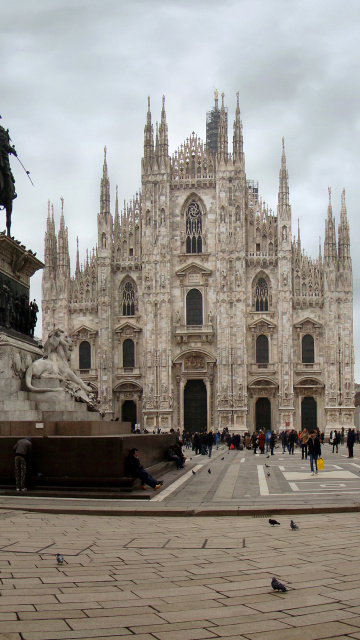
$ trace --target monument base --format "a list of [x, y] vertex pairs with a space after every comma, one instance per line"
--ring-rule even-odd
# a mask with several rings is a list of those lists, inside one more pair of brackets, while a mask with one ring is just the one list
[[90, 412], [85, 403], [78, 402], [65, 391], [60, 388], [59, 381], [49, 378], [38, 380], [34, 379], [33, 384], [41, 389], [45, 385], [54, 389], [54, 391], [46, 392], [31, 392], [26, 389], [25, 382], [25, 372], [34, 360], [42, 357], [42, 350], [36, 342], [25, 336], [11, 334], [0, 327], [0, 413], [2, 422], [15, 421], [49, 422], [66, 421], [70, 422], [79, 421], [93, 421], [97, 422], [101, 419], [97, 411]]

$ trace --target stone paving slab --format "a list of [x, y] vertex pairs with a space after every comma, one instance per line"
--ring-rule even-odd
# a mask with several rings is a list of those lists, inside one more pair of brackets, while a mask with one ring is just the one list
[[[32, 513], [8, 510], [0, 528], [0, 640], [60, 640], [102, 638], [149, 640], [200, 640], [210, 638], [235, 638], [250, 640], [308, 640], [360, 638], [359, 520], [357, 514], [297, 515], [298, 531], [290, 531], [288, 515], [279, 518], [281, 525], [273, 529], [265, 518], [181, 518], [99, 517]], [[288, 586], [288, 593], [274, 592], [270, 585], [273, 574]], [[64, 552], [65, 564], [58, 566], [54, 556], [57, 551]], [[47, 548], [41, 547], [40, 540], [47, 540]]]

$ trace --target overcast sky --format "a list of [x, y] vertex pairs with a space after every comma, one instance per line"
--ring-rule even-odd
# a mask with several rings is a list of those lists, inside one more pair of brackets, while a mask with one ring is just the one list
[[[0, 50], [0, 112], [21, 160], [31, 173], [33, 188], [15, 158], [10, 158], [19, 198], [14, 202], [12, 233], [42, 258], [48, 199], [54, 204], [57, 231], [62, 196], [73, 270], [75, 265], [76, 235], [79, 239], [81, 261], [97, 241], [96, 219], [99, 208], [99, 184], [102, 170], [103, 148], [107, 144], [112, 205], [118, 183], [120, 202], [131, 199], [140, 186], [140, 165], [148, 95], [150, 95], [153, 121], [160, 119], [161, 97], [165, 93], [171, 155], [193, 130], [205, 140], [205, 113], [213, 106], [213, 90], [224, 91], [229, 114], [229, 140], [232, 140], [232, 123], [239, 90], [247, 179], [259, 180], [260, 194], [272, 209], [276, 209], [282, 135], [285, 139], [294, 234], [300, 218], [302, 245], [313, 258], [318, 255], [319, 235], [323, 244], [329, 185], [332, 189], [333, 213], [339, 223], [341, 190], [345, 187], [351, 238], [354, 280], [355, 379], [360, 383], [360, 340], [357, 336], [360, 314], [360, 252], [357, 247], [360, 188], [359, 34], [360, 4], [357, 0], [125, 0], [18, 0], [2, 3]], [[41, 300], [41, 273], [32, 278], [31, 296]], [[5, 214], [0, 213], [0, 228], [5, 228]]]

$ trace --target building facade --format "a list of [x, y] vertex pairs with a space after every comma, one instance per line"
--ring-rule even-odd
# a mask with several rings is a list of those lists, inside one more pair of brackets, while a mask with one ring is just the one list
[[296, 238], [292, 234], [288, 179], [284, 142], [281, 155], [277, 212], [272, 212], [261, 200], [257, 183], [246, 179], [242, 128], [238, 97], [233, 131], [232, 154], [228, 148], [227, 110], [216, 94], [214, 107], [207, 119], [207, 145], [193, 133], [170, 157], [164, 99], [155, 137], [149, 103], [144, 134], [144, 150], [141, 165], [141, 191], [120, 213], [117, 190], [113, 213], [110, 207], [110, 188], [105, 150], [100, 192], [97, 246], [80, 266], [78, 249], [75, 272], [71, 275], [67, 233], [62, 202], [60, 229], [56, 236], [53, 212], [49, 204], [42, 289], [43, 336], [55, 325], [67, 331], [74, 341], [72, 367], [96, 389], [103, 409], [150, 430], [160, 427], [164, 432], [172, 427], [191, 430], [226, 428], [235, 432], [265, 428], [280, 429], [318, 426], [321, 430], [352, 426], [354, 418], [352, 275], [349, 228], [343, 191], [339, 227], [336, 235], [330, 192], [325, 229], [324, 254], [313, 260], [302, 251], [299, 229]]

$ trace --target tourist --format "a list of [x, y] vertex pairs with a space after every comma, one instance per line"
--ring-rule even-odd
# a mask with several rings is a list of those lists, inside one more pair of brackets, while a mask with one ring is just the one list
[[15, 454], [15, 471], [16, 491], [26, 491], [25, 482], [27, 466], [27, 462], [30, 456], [32, 446], [31, 441], [31, 437], [26, 437], [28, 438], [23, 438], [17, 441], [16, 445], [12, 448]]
[[[317, 431], [311, 431], [310, 436], [308, 442], [308, 450], [310, 461], [311, 475], [317, 474], [317, 460], [321, 455], [321, 446], [319, 437]], [[315, 461], [315, 466], [314, 464]]]
[[261, 455], [265, 453], [265, 435], [263, 431], [262, 430], [259, 432], [258, 439], [258, 444], [260, 451]]
[[271, 455], [274, 455], [274, 449], [276, 441], [276, 436], [275, 432], [272, 431], [271, 433], [270, 442], [270, 449]]
[[302, 452], [302, 459], [307, 459], [307, 454], [309, 435], [308, 431], [305, 427], [301, 433], [300, 439]]
[[354, 429], [349, 429], [348, 431], [347, 438], [348, 458], [352, 458], [354, 457], [353, 452], [355, 441], [355, 433]]
[[211, 458], [212, 450], [214, 443], [214, 436], [212, 430], [210, 430], [206, 437], [207, 451], [208, 449], [209, 458]]
[[332, 453], [334, 453], [335, 446], [336, 448], [336, 453], [338, 453], [338, 446], [341, 440], [341, 438], [340, 431], [338, 434], [337, 430], [335, 430], [332, 439], [332, 444], [333, 446]]
[[257, 451], [258, 445], [258, 438], [256, 432], [253, 432], [252, 436], [251, 437], [251, 441], [254, 452], [254, 454], [255, 456]]
[[294, 448], [295, 444], [297, 441], [297, 434], [295, 430], [293, 429], [292, 429], [289, 434], [288, 439], [288, 450], [290, 455], [294, 455]]
[[158, 481], [153, 478], [144, 468], [141, 464], [138, 455], [138, 449], [134, 448], [129, 451], [129, 454], [125, 462], [125, 472], [128, 477], [139, 478], [141, 483], [141, 488], [145, 490], [145, 484], [147, 484], [155, 490], [159, 489], [163, 485], [162, 481]]
[[182, 463], [181, 457], [175, 452], [173, 446], [169, 447], [167, 454], [167, 457], [168, 461], [174, 461], [176, 464], [177, 470], [181, 469], [183, 468]]
[[270, 445], [271, 435], [272, 433], [270, 429], [269, 428], [266, 432], [265, 440], [266, 442], [266, 453], [269, 453], [270, 449]]

